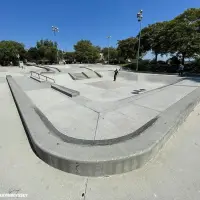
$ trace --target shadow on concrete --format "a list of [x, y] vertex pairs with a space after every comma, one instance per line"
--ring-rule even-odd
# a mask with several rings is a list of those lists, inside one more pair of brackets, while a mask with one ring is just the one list
[[132, 90], [134, 91], [130, 93], [134, 94], [139, 94], [147, 90], [145, 89], [140, 89], [138, 90]]

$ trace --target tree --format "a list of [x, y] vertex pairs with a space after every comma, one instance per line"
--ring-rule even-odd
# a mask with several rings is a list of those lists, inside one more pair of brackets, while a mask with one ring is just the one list
[[74, 62], [75, 58], [75, 52], [65, 52], [64, 55], [64, 59], [67, 63], [71, 63]]
[[99, 47], [93, 46], [93, 44], [88, 40], [82, 40], [78, 41], [76, 45], [74, 45], [75, 52], [76, 58], [77, 61], [80, 62], [85, 62], [89, 63], [91, 62], [95, 62], [100, 58], [100, 54]]
[[118, 42], [118, 46], [117, 48], [118, 54], [119, 56], [124, 58], [125, 60], [128, 59], [132, 59], [136, 58], [137, 52], [137, 47], [138, 39], [133, 37], [129, 38], [123, 40], [119, 40]]
[[57, 61], [57, 56], [59, 56], [59, 52], [57, 48], [57, 43], [50, 40], [39, 40], [41, 41], [37, 41], [36, 46], [37, 47], [29, 49], [29, 53], [37, 59], [35, 60], [42, 60], [44, 62], [56, 63]]
[[27, 54], [28, 60], [31, 61], [35, 61], [40, 60], [40, 55], [37, 48], [36, 47], [32, 47], [28, 50]]
[[169, 52], [172, 53], [176, 53], [181, 55], [182, 57], [182, 61], [183, 65], [184, 63], [185, 58], [189, 57], [193, 57], [200, 52], [200, 32], [198, 31], [200, 26], [200, 9], [196, 9], [192, 8], [185, 11], [185, 12], [178, 16], [167, 24], [168, 33], [167, 31], [166, 36], [166, 37], [170, 38], [170, 45]]
[[[118, 60], [118, 52], [116, 48], [112, 47], [110, 47], [109, 50], [109, 59], [110, 63], [116, 63]], [[108, 60], [108, 48], [103, 48], [102, 51], [103, 55], [105, 60]]]
[[19, 54], [19, 59], [24, 60], [26, 59], [26, 50], [24, 48], [24, 44], [13, 41], [1, 41], [0, 44], [0, 64], [4, 66], [5, 65], [9, 65], [11, 61], [14, 65], [17, 65], [18, 63], [18, 59], [17, 55]]
[[141, 51], [144, 52], [151, 50], [154, 52], [155, 56], [155, 60], [157, 63], [157, 58], [160, 53], [162, 55], [168, 52], [169, 46], [169, 42], [167, 36], [166, 38], [167, 26], [167, 22], [160, 22], [148, 26], [141, 30]]

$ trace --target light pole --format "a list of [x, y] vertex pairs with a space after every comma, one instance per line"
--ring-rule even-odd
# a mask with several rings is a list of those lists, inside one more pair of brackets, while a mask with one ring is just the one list
[[107, 37], [108, 41], [108, 63], [109, 65], [109, 60], [110, 54], [109, 49], [110, 51], [110, 40], [111, 36], [109, 36]]
[[141, 32], [141, 22], [143, 18], [143, 10], [140, 10], [138, 14], [137, 12], [137, 18], [140, 25], [139, 40], [138, 48], [137, 55], [137, 62], [136, 71], [138, 71], [139, 60], [140, 50], [140, 46]]
[[[52, 26], [52, 30], [54, 34], [55, 37], [57, 32], [58, 34], [59, 32], [59, 28], [54, 26]], [[57, 63], [59, 63], [58, 56], [58, 42], [57, 44], [57, 56], [56, 54], [57, 58]]]
[[18, 64], [20, 68], [20, 55], [18, 53], [16, 56], [18, 60]]

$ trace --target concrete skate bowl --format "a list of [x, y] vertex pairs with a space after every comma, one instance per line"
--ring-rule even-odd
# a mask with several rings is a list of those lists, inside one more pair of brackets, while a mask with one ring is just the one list
[[[103, 176], [117, 174], [127, 172], [141, 167], [151, 159], [156, 154], [175, 131], [183, 122], [200, 100], [200, 91], [198, 81], [183, 80], [160, 89], [155, 90], [150, 94], [144, 96], [140, 95], [140, 99], [134, 98], [118, 102], [118, 106], [108, 111], [99, 112], [89, 109], [70, 100], [70, 102], [62, 96], [63, 100], [66, 104], [67, 110], [61, 105], [59, 110], [55, 105], [48, 110], [54, 109], [54, 114], [45, 111], [46, 108], [42, 110], [39, 104], [35, 104], [21, 88], [12, 77], [7, 76], [7, 80], [24, 126], [33, 148], [37, 155], [48, 164], [63, 171], [83, 176]], [[69, 122], [77, 125], [77, 131], [72, 128], [70, 132], [64, 130], [65, 127], [59, 124], [67, 124]], [[60, 114], [62, 110], [65, 115], [69, 111], [69, 116]], [[76, 121], [77, 116], [83, 121]], [[73, 118], [75, 121], [70, 121], [69, 117]], [[89, 131], [93, 129], [93, 124], [95, 132]], [[57, 103], [62, 105], [62, 100]], [[148, 106], [143, 105], [148, 102]], [[58, 123], [64, 119], [63, 123]], [[46, 100], [44, 99], [45, 104], [47, 104]], [[94, 123], [95, 119], [98, 123]], [[165, 97], [168, 93], [168, 98]], [[57, 121], [52, 121], [57, 118]], [[124, 128], [127, 131], [123, 132]], [[87, 126], [87, 129], [83, 128]]]
[[[103, 102], [110, 101], [108, 102], [120, 100], [127, 98], [131, 98], [132, 96], [144, 94], [160, 88], [165, 87], [178, 82], [181, 81], [181, 78], [176, 76], [164, 76], [160, 77], [160, 75], [156, 75], [138, 74], [130, 72], [120, 72], [118, 76], [116, 81], [113, 81], [114, 72], [108, 71], [99, 72], [98, 73], [102, 75], [102, 78], [98, 80], [96, 79], [93, 81], [83, 83], [85, 84], [87, 89], [84, 89], [84, 87], [80, 87], [82, 91], [80, 91], [85, 97], [94, 101]], [[95, 94], [96, 95], [91, 95], [91, 94]]]
[[[138, 73], [122, 71], [119, 71], [117, 78], [123, 79], [126, 80], [134, 81], [147, 82], [155, 82], [162, 83], [166, 84], [166, 85], [175, 83], [176, 82], [181, 80], [182, 78], [175, 75], [166, 75], [150, 74]], [[102, 74], [103, 77], [111, 77], [111, 80], [114, 75], [114, 71], [104, 71], [98, 70], [99, 73]]]

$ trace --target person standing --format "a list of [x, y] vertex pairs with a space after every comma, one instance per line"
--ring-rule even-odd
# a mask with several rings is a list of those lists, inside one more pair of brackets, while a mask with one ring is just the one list
[[112, 81], [116, 81], [116, 78], [118, 74], [119, 73], [117, 69], [114, 71], [114, 80]]
[[184, 71], [184, 65], [182, 64], [180, 64], [179, 69], [179, 75], [182, 76]]

